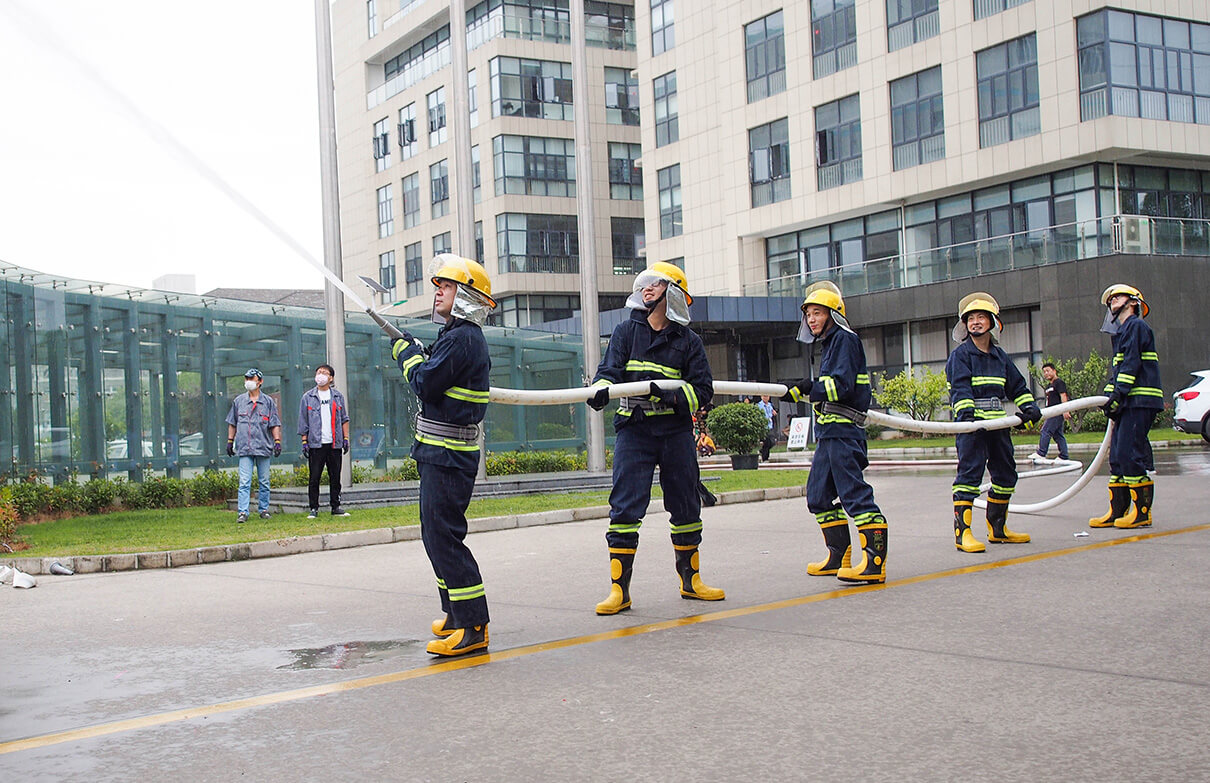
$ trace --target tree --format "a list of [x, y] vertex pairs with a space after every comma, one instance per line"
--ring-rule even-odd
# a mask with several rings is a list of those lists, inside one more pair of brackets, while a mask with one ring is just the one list
[[[1086, 361], [1081, 364], [1079, 359], [1074, 358], [1065, 360], [1047, 356], [1043, 362], [1054, 364], [1057, 375], [1067, 384], [1069, 400], [1073, 400], [1091, 396], [1101, 395], [1108, 375], [1108, 360], [1095, 351], [1091, 351]], [[1072, 411], [1071, 428], [1073, 432], [1081, 431], [1085, 416], [1091, 409]], [[1046, 382], [1041, 376], [1041, 365], [1035, 366], [1031, 363], [1028, 370], [1045, 388]]]
[[925, 366], [915, 368], [919, 375], [906, 369], [894, 377], [881, 379], [878, 390], [873, 392], [874, 399], [882, 407], [904, 413], [914, 420], [926, 421], [931, 420], [939, 407], [945, 403], [947, 386], [944, 374], [935, 372]]

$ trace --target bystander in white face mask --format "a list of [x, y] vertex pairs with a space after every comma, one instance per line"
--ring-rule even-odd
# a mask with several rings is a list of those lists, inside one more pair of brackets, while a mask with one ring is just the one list
[[255, 380], [248, 379], [250, 380], [246, 380], [244, 385], [247, 391], [251, 391], [255, 390], [259, 387]]

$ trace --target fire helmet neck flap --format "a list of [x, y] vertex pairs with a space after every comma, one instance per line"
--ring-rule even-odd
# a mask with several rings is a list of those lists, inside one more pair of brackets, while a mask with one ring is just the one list
[[807, 310], [809, 305], [813, 304], [827, 308], [833, 322], [840, 328], [846, 331], [853, 332], [847, 320], [845, 306], [840, 290], [833, 282], [824, 280], [817, 282], [808, 287], [804, 293], [804, 300], [801, 306], [802, 316], [797, 339], [801, 343], [810, 344], [822, 338], [824, 334], [816, 335], [811, 332], [807, 322]]
[[[457, 289], [450, 315], [482, 326], [490, 313], [497, 306], [491, 295], [492, 287], [490, 278], [484, 268], [475, 261], [452, 254], [436, 254], [429, 266], [429, 277], [436, 287], [441, 279], [456, 283]], [[448, 320], [438, 314], [435, 302], [431, 317], [433, 323], [444, 324]]]
[[1000, 316], [1000, 309], [996, 299], [986, 292], [975, 292], [964, 297], [960, 300], [958, 308], [958, 320], [951, 333], [953, 341], [960, 343], [970, 335], [966, 325], [967, 316], [971, 313], [979, 311], [987, 313], [991, 316], [993, 324], [990, 334], [993, 343], [998, 343], [1003, 326]]
[[1107, 311], [1100, 331], [1113, 336], [1118, 332], [1120, 324], [1119, 318], [1124, 306], [1114, 310], [1110, 305], [1110, 300], [1119, 294], [1126, 295], [1134, 305], [1136, 314], [1144, 318], [1149, 314], [1149, 306], [1144, 299], [1140, 290], [1132, 286], [1118, 283], [1110, 286], [1102, 293], [1100, 300], [1106, 307]]
[[673, 264], [661, 261], [654, 264], [636, 276], [632, 292], [626, 303], [626, 308], [648, 312], [660, 302], [660, 298], [648, 303], [643, 300], [643, 289], [662, 282], [667, 284], [664, 294], [660, 297], [667, 301], [666, 315], [670, 321], [687, 326], [690, 322], [689, 306], [692, 302], [685, 273], [678, 267]]

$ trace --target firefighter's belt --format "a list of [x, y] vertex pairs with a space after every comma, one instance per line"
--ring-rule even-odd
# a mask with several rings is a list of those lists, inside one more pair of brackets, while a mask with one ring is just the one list
[[476, 443], [479, 435], [479, 425], [457, 425], [429, 419], [417, 414], [414, 423], [416, 432], [421, 434], [448, 439], [464, 441], [468, 444]]
[[999, 398], [975, 398], [973, 402], [976, 409], [988, 411], [998, 411], [1003, 410], [1003, 401]]
[[855, 424], [860, 427], [864, 427], [867, 422], [867, 413], [839, 403], [827, 401], [820, 402], [822, 412], [834, 415], [840, 415], [850, 419]]
[[663, 411], [672, 410], [671, 406], [667, 405], [662, 402], [649, 399], [645, 397], [622, 397], [619, 401], [619, 411], [631, 411], [640, 409], [647, 413], [651, 413]]

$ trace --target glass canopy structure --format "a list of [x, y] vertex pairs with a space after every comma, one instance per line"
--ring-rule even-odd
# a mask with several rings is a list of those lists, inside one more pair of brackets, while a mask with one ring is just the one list
[[[141, 289], [56, 276], [0, 262], [3, 317], [0, 322], [0, 481], [36, 475], [60, 480], [126, 473], [131, 481], [150, 474], [174, 476], [235, 465], [225, 454], [226, 418], [231, 400], [243, 390], [243, 372], [254, 366], [265, 375], [263, 390], [275, 398], [282, 412], [284, 463], [298, 459], [297, 411], [301, 395], [311, 387], [314, 367], [326, 361], [324, 313], [321, 309], [275, 305]], [[388, 341], [370, 319], [352, 311], [346, 315], [346, 368], [337, 367], [336, 384], [349, 399], [353, 459], [380, 468], [409, 454], [417, 403], [391, 358]], [[580, 337], [489, 327], [484, 330], [492, 353], [492, 386], [537, 389], [582, 385], [584, 378]], [[488, 450], [582, 448], [585, 440], [585, 405], [533, 407], [491, 405], [485, 423]], [[398, 325], [430, 343], [439, 328], [426, 320], [399, 319]]]

